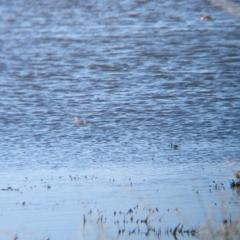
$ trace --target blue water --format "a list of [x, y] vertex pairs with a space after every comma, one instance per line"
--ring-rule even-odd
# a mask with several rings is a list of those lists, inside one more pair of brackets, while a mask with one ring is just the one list
[[[117, 233], [120, 227], [112, 226], [114, 209], [125, 211], [139, 203], [145, 206], [156, 206], [164, 212], [168, 213], [167, 209], [184, 208], [180, 219], [165, 216], [165, 228], [189, 219], [188, 227], [204, 222], [217, 201], [221, 202], [218, 192], [209, 195], [209, 189], [214, 187], [213, 181], [225, 184], [224, 198], [226, 202], [237, 202], [239, 192], [229, 189], [229, 180], [234, 177], [231, 171], [240, 167], [240, 18], [223, 7], [219, 8], [207, 1], [178, 2], [174, 1], [71, 1], [20, 1], [0, 1], [0, 157], [1, 189], [13, 186], [20, 191], [0, 191], [0, 239], [12, 239], [16, 235], [25, 239], [77, 239], [89, 239], [90, 235], [82, 233], [83, 216], [96, 200], [101, 210], [112, 209], [106, 214], [109, 220], [108, 225], [113, 232], [107, 238]], [[94, 182], [89, 181], [73, 184], [68, 175], [72, 174], [82, 176], [93, 175], [97, 177]], [[51, 208], [61, 199], [70, 201], [59, 210]], [[212, 15], [213, 21], [204, 22], [199, 19], [201, 14]], [[87, 121], [87, 125], [75, 125], [74, 116]], [[78, 200], [89, 207], [76, 210]], [[179, 145], [177, 150], [171, 147], [171, 143]], [[228, 211], [232, 212], [235, 208], [233, 203]], [[24, 201], [33, 205], [21, 206]], [[45, 188], [42, 179], [48, 179]], [[200, 202], [197, 191], [202, 192]], [[46, 189], [47, 183], [51, 185], [51, 189]], [[140, 238], [147, 239], [143, 233]], [[57, 191], [60, 186], [63, 190]]]

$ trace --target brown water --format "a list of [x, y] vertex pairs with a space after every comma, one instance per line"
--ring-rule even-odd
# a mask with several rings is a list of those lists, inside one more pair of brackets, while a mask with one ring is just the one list
[[[197, 225], [202, 226], [208, 217], [216, 213], [217, 224], [230, 215], [234, 220], [239, 214], [239, 192], [229, 188], [229, 181], [233, 178], [232, 169], [240, 169], [240, 120], [240, 20], [237, 15], [204, 1], [177, 2], [173, 1], [34, 1], [21, 0], [17, 1], [0, 1], [0, 132], [0, 174], [0, 238], [4, 240], [17, 236], [21, 239], [102, 239], [125, 238], [146, 239], [147, 227], [142, 220], [149, 216], [149, 225], [157, 230], [161, 229], [161, 238], [174, 238], [166, 235], [167, 229], [174, 228], [180, 223], [188, 230]], [[200, 21], [200, 14], [211, 15], [215, 20], [204, 22]], [[74, 125], [74, 116], [87, 121], [86, 125]], [[152, 230], [147, 238], [154, 239], [159, 237]], [[222, 203], [227, 209], [227, 216], [222, 215]], [[179, 149], [172, 148], [170, 143], [179, 145]], [[118, 236], [118, 231], [123, 229], [125, 233]], [[186, 233], [181, 238], [189, 238]], [[84, 214], [86, 219], [85, 227], [83, 218]], [[127, 215], [130, 209], [135, 211]]]

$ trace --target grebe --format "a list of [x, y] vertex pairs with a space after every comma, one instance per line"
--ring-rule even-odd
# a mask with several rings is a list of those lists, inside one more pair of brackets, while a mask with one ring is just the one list
[[75, 116], [74, 118], [75, 124], [82, 124], [80, 125], [86, 124], [86, 121], [84, 120], [79, 120], [78, 117]]
[[201, 21], [210, 21], [214, 19], [210, 16], [202, 15], [201, 14], [201, 19], [200, 17]]

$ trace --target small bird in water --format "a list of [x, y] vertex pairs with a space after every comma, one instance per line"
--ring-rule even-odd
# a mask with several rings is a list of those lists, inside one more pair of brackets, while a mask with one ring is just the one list
[[201, 15], [201, 19], [200, 17], [201, 21], [210, 21], [214, 19], [210, 16], [205, 15]]
[[171, 142], [171, 148], [173, 148], [175, 150], [179, 150], [180, 146], [176, 144], [172, 144]]
[[78, 117], [75, 116], [74, 118], [75, 124], [79, 124], [82, 125], [86, 124], [86, 121], [84, 120], [79, 120]]

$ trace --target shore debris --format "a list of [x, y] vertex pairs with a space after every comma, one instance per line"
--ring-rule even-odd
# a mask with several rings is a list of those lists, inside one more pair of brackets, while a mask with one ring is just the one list
[[19, 188], [14, 188], [9, 186], [6, 188], [2, 188], [1, 191], [19, 191]]

